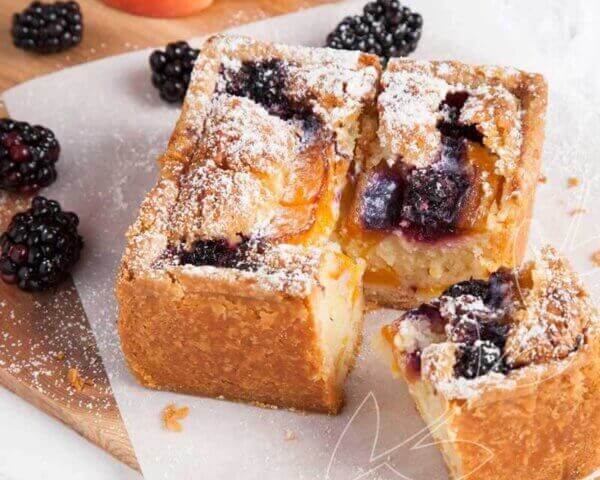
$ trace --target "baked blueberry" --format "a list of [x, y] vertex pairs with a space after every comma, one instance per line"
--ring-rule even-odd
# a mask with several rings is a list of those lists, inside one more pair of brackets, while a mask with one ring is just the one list
[[57, 176], [55, 165], [58, 160], [60, 152], [60, 146], [52, 131], [42, 126], [33, 126], [25, 122], [18, 122], [8, 118], [0, 119], [0, 189], [23, 192], [34, 192], [53, 183]]
[[63, 211], [58, 202], [41, 197], [35, 197], [32, 202], [30, 209], [14, 216], [6, 231], [0, 238], [0, 275], [3, 281], [10, 284], [17, 284], [20, 289], [27, 291], [42, 291], [62, 281], [78, 260], [84, 241], [77, 231], [79, 220], [76, 214]]

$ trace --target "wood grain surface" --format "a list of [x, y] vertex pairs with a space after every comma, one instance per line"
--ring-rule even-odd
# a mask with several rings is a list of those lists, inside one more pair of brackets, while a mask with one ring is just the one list
[[[56, 290], [40, 294], [28, 294], [0, 282], [0, 383], [38, 408], [60, 420], [128, 465], [139, 470], [137, 461], [115, 401], [88, 322], [73, 284], [70, 279]], [[204, 12], [190, 18], [165, 20], [136, 17], [110, 9], [97, 0], [78, 0], [83, 10], [85, 29], [83, 42], [77, 47], [61, 54], [39, 56], [16, 49], [10, 40], [10, 26], [12, 14], [28, 5], [28, 0], [0, 1], [0, 91], [32, 78], [80, 63], [136, 49], [215, 32], [233, 26], [329, 2], [322, 0], [218, 0]], [[27, 208], [29, 199], [0, 192], [0, 228], [2, 232], [14, 213]], [[75, 370], [85, 383], [82, 390], [75, 388], [69, 378], [69, 370]], [[0, 115], [6, 114], [0, 104]]]

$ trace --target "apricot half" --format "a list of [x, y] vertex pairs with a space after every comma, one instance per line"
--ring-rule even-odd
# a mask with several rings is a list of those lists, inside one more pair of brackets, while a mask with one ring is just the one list
[[109, 6], [137, 15], [155, 17], [179, 17], [193, 14], [210, 6], [214, 0], [102, 0]]

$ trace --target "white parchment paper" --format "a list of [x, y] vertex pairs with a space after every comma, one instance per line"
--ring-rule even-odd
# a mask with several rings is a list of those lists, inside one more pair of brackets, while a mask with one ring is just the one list
[[[156, 178], [155, 159], [163, 150], [179, 110], [163, 104], [149, 82], [148, 50], [93, 62], [30, 81], [4, 93], [3, 97], [9, 112], [15, 118], [45, 125], [55, 131], [63, 146], [58, 182], [43, 192], [79, 214], [87, 248], [74, 277], [141, 466], [147, 479], [344, 479], [445, 479], [443, 463], [401, 382], [391, 379], [388, 363], [373, 344], [380, 326], [394, 316], [394, 312], [374, 312], [367, 317], [367, 335], [358, 364], [347, 384], [347, 408], [337, 417], [269, 410], [215, 400], [148, 391], [138, 386], [125, 368], [116, 331], [116, 307], [113, 290], [115, 272], [124, 244], [124, 232], [136, 215], [141, 200]], [[600, 3], [593, 0], [530, 0], [526, 2], [515, 0], [414, 0], [407, 3], [425, 16], [425, 31], [415, 57], [426, 59], [458, 59], [466, 62], [503, 64], [545, 73], [551, 85], [544, 167], [549, 182], [540, 186], [532, 236], [532, 246], [551, 241], [570, 256], [596, 294], [600, 291], [600, 272], [590, 263], [591, 252], [600, 249], [600, 72], [598, 59]], [[362, 2], [355, 1], [318, 8], [241, 27], [234, 31], [263, 39], [298, 44], [321, 45], [326, 35], [344, 15], [358, 11]], [[181, 435], [162, 430], [159, 413], [170, 401], [192, 408]], [[567, 190], [567, 177], [582, 178], [582, 186]], [[573, 216], [569, 211], [584, 207], [588, 213]]]

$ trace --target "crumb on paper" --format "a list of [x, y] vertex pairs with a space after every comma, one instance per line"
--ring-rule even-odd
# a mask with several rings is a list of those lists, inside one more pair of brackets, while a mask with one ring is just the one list
[[297, 439], [297, 435], [296, 434], [293, 430], [289, 429], [285, 429], [284, 436], [284, 440], [287, 441], [292, 441]]
[[575, 216], [587, 213], [587, 211], [585, 208], [581, 207], [578, 207], [573, 209], [569, 212], [570, 217], [571, 216]]
[[592, 262], [598, 267], [600, 267], [600, 250], [598, 250], [594, 252], [591, 257]]
[[182, 431], [182, 426], [179, 421], [186, 418], [189, 413], [189, 407], [185, 406], [180, 408], [176, 408], [175, 404], [170, 404], [163, 410], [161, 415], [164, 427], [169, 431], [178, 432]]
[[540, 175], [538, 178], [538, 182], [542, 184], [546, 184], [548, 181], [547, 175], [541, 174]]
[[77, 368], [70, 368], [68, 371], [68, 379], [71, 386], [74, 389], [78, 392], [81, 392], [87, 383], [81, 376]]
[[575, 177], [571, 177], [567, 179], [567, 184], [569, 188], [573, 188], [577, 187], [581, 184], [581, 180], [579, 178]]

